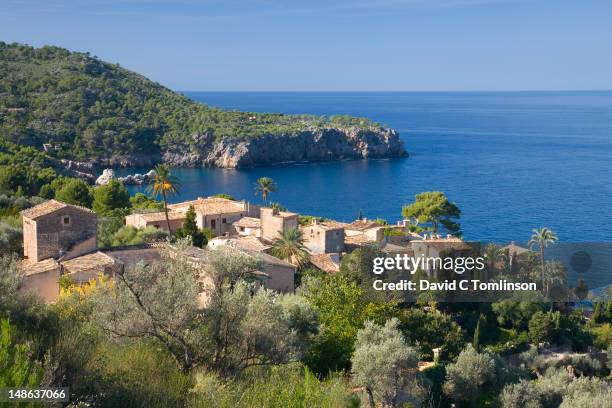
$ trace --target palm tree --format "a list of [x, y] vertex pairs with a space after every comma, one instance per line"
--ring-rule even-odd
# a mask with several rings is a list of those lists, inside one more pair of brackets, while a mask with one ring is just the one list
[[261, 177], [256, 181], [255, 186], [255, 195], [261, 194], [263, 201], [267, 206], [267, 197], [270, 192], [277, 192], [277, 186], [272, 178], [266, 177]]
[[304, 241], [302, 231], [297, 228], [288, 228], [279, 233], [279, 235], [273, 240], [271, 254], [276, 257], [285, 260], [294, 264], [300, 269], [308, 263], [309, 259], [309, 254], [303, 243]]
[[171, 195], [177, 195], [180, 187], [180, 181], [172, 175], [168, 165], [160, 164], [155, 167], [155, 174], [146, 190], [155, 198], [161, 196], [163, 201], [166, 220], [169, 234], [173, 234], [172, 233], [169, 221], [167, 202], [167, 197]]
[[542, 289], [544, 289], [545, 283], [545, 267], [544, 252], [546, 247], [550, 244], [555, 242], [559, 239], [554, 232], [546, 227], [543, 227], [539, 229], [533, 229], [531, 238], [528, 243], [529, 248], [533, 249], [534, 246], [538, 246], [540, 254], [541, 270], [541, 279]]
[[484, 251], [484, 255], [487, 259], [489, 263], [489, 271], [493, 273], [497, 271], [497, 264], [500, 262], [505, 260], [505, 253], [503, 249], [499, 246], [492, 243], [485, 246]]

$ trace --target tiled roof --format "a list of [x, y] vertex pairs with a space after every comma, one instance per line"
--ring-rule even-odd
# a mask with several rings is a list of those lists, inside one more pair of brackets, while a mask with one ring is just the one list
[[30, 208], [25, 210], [21, 211], [22, 216], [33, 220], [67, 207], [70, 207], [82, 211], [93, 214], [93, 211], [87, 208], [75, 205], [65, 203], [52, 199]]
[[329, 254], [312, 254], [310, 257], [310, 262], [315, 266], [321, 270], [328, 273], [334, 273], [339, 272], [339, 264], [333, 261]]
[[384, 226], [376, 222], [372, 221], [356, 220], [346, 226], [346, 229], [358, 231], [364, 231], [373, 228], [377, 228], [384, 227]]
[[98, 269], [103, 273], [103, 268], [114, 264], [115, 260], [107, 254], [98, 251], [62, 262], [62, 265], [67, 273], [71, 273], [94, 270], [94, 269]]
[[259, 228], [261, 227], [261, 223], [260, 219], [251, 217], [242, 217], [241, 219], [233, 223], [233, 225], [238, 227], [253, 228]]
[[245, 203], [218, 197], [201, 198], [201, 197], [195, 200], [184, 202], [168, 205], [168, 208], [178, 212], [186, 212], [190, 206], [193, 206], [196, 212], [200, 214], [209, 215], [232, 213], [245, 211]]
[[[138, 216], [142, 219], [148, 222], [164, 221], [166, 220], [165, 216], [165, 212], [153, 212], [149, 213], [133, 214]], [[185, 218], [185, 214], [180, 212], [170, 211], [168, 213], [168, 218], [171, 220], [179, 220]]]
[[58, 262], [52, 258], [50, 258], [39, 262], [33, 263], [22, 262], [21, 267], [25, 276], [28, 276], [49, 271], [54, 269], [59, 268]]
[[304, 227], [309, 227], [318, 226], [324, 229], [343, 229], [348, 225], [345, 223], [332, 220], [327, 220], [329, 221], [316, 221], [315, 223], [307, 225]]

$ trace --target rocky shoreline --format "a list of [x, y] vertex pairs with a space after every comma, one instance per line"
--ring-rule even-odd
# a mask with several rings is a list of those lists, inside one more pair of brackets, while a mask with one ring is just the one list
[[[377, 158], [388, 158], [407, 157], [408, 153], [397, 131], [387, 128], [371, 129], [349, 128], [351, 129], [329, 128], [320, 130], [304, 131], [294, 135], [268, 135], [248, 139], [240, 138], [229, 138], [218, 141], [210, 134], [194, 134], [190, 144], [173, 146], [159, 154], [135, 155], [128, 157], [116, 157], [82, 162], [63, 160], [63, 164], [72, 175], [93, 181], [102, 169], [138, 167], [152, 167], [159, 163], [165, 163], [173, 167], [202, 167], [239, 168], [300, 163]], [[125, 184], [146, 184], [145, 175], [136, 174], [122, 179]]]

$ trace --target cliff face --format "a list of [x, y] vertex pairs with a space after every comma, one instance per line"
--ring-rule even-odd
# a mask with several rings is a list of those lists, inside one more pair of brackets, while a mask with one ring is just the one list
[[171, 165], [193, 167], [197, 166], [231, 168], [249, 167], [294, 162], [308, 162], [353, 159], [403, 157], [408, 155], [398, 134], [395, 130], [383, 128], [376, 130], [327, 128], [319, 130], [301, 132], [296, 135], [279, 136], [275, 135], [266, 135], [246, 140], [225, 139], [218, 142], [208, 135], [194, 135], [191, 147], [177, 147], [163, 154], [163, 161]]

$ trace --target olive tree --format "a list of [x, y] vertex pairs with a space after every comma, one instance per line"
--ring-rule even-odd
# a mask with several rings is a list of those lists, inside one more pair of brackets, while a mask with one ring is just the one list
[[[96, 316], [100, 326], [111, 336], [129, 338], [151, 337], [160, 341], [172, 355], [182, 371], [188, 371], [201, 365], [225, 378], [236, 375], [249, 366], [277, 364], [299, 359], [304, 347], [304, 337], [311, 328], [312, 313], [304, 303], [295, 302], [285, 309], [278, 295], [244, 279], [260, 267], [259, 260], [231, 248], [198, 252], [202, 262], [194, 259], [193, 251], [180, 241], [174, 250], [163, 252], [161, 261], [151, 265], [141, 264], [118, 272], [115, 286], [101, 288], [95, 293], [99, 306]], [[200, 282], [210, 280], [213, 284], [200, 286]]]
[[523, 380], [515, 384], [509, 384], [504, 387], [500, 396], [500, 404], [501, 408], [542, 408], [542, 404], [540, 400], [540, 394], [534, 382]]
[[494, 383], [496, 379], [496, 367], [494, 358], [487, 353], [479, 353], [469, 344], [459, 355], [456, 362], [447, 366], [446, 376], [446, 380], [443, 386], [444, 393], [454, 400], [461, 402], [466, 402], [476, 400], [480, 393], [486, 386]]
[[389, 407], [396, 407], [408, 402], [417, 402], [422, 396], [417, 374], [418, 355], [415, 349], [408, 346], [398, 328], [399, 323], [398, 319], [390, 319], [382, 327], [370, 321], [366, 321], [363, 329], [358, 331], [352, 362], [353, 381], [359, 386], [363, 387], [368, 396], [370, 406]]
[[153, 337], [160, 341], [172, 355], [182, 370], [187, 371], [197, 365], [197, 345], [193, 341], [193, 332], [198, 314], [198, 300], [199, 288], [196, 278], [196, 270], [180, 252], [173, 255], [166, 253], [161, 261], [148, 266], [142, 262], [133, 267], [117, 272], [114, 286], [103, 287], [93, 293], [99, 305], [95, 318], [106, 333], [114, 337]]

